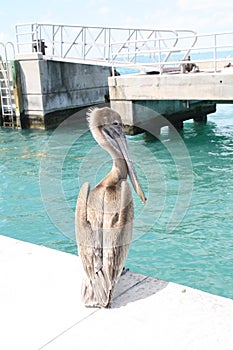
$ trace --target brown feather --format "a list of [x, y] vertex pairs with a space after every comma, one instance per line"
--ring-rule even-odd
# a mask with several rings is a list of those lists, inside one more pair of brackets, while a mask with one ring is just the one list
[[81, 258], [84, 271], [84, 277], [82, 289], [82, 298], [86, 306], [101, 307], [108, 307], [111, 303], [115, 287], [123, 269], [132, 237], [134, 211], [133, 206], [132, 195], [130, 187], [126, 180], [127, 174], [127, 166], [125, 161], [122, 157], [118, 158], [120, 153], [116, 152], [109, 142], [110, 134], [105, 138], [101, 131], [101, 125], [109, 123], [113, 123], [112, 128], [116, 120], [121, 123], [120, 115], [108, 108], [91, 110], [88, 117], [90, 128], [97, 142], [109, 152], [113, 158], [113, 167], [109, 174], [93, 189], [90, 192], [90, 186], [87, 182], [81, 187], [77, 202], [76, 211], [76, 234], [79, 252]]

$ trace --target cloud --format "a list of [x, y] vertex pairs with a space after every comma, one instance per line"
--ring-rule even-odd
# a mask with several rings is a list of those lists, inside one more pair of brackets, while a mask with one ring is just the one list
[[110, 12], [110, 8], [106, 6], [103, 6], [99, 8], [99, 13], [102, 14], [108, 14]]
[[230, 6], [231, 8], [233, 7], [232, 0], [226, 0], [223, 2], [222, 0], [222, 2], [218, 0], [178, 0], [177, 3], [178, 8], [183, 11], [189, 11], [199, 10], [197, 11], [205, 10], [209, 10], [211, 13], [213, 9], [215, 11], [218, 9], [228, 9]]
[[140, 16], [131, 14], [131, 20], [127, 23], [141, 27], [145, 27], [159, 29], [169, 29], [173, 30], [180, 29], [187, 29], [196, 31], [198, 33], [207, 33], [223, 31], [232, 31], [232, 24], [233, 2], [226, 0], [223, 5], [217, 0], [178, 0], [169, 4], [172, 6], [161, 6], [156, 9], [150, 9], [146, 8], [141, 14]]
[[200, 10], [204, 9], [209, 8], [211, 7], [211, 3], [214, 3], [214, 0], [204, 0], [206, 1], [200, 0], [178, 0], [177, 4], [179, 9], [183, 11], [192, 10]]
[[5, 41], [5, 33], [4, 32], [0, 32], [0, 41]]

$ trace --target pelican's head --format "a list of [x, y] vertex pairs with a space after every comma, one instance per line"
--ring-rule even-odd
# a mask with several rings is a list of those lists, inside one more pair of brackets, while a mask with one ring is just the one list
[[118, 159], [116, 158], [124, 159], [126, 163], [129, 176], [135, 191], [140, 197], [145, 204], [146, 198], [140, 184], [135, 170], [130, 155], [127, 143], [124, 132], [122, 127], [122, 123], [120, 115], [115, 111], [107, 107], [103, 108], [96, 108], [92, 109], [87, 113], [87, 117], [89, 124], [90, 131], [91, 131], [93, 136], [99, 145], [107, 151], [109, 152], [113, 159]]

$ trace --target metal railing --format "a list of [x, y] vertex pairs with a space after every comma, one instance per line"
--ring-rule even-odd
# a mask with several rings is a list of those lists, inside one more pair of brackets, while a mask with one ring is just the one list
[[11, 42], [5, 42], [7, 43], [0, 42], [0, 56], [1, 56], [3, 61], [8, 62], [6, 61], [14, 60], [15, 56], [15, 48], [13, 43]]
[[10, 68], [11, 60], [15, 58], [15, 49], [13, 43], [11, 42], [4, 43], [0, 42], [0, 90], [1, 112], [1, 123], [3, 127], [20, 127], [20, 122], [16, 115], [16, 108], [14, 94], [13, 82], [12, 73]]
[[[122, 48], [122, 43], [111, 43], [112, 53], [112, 63], [113, 69], [117, 67], [137, 68], [140, 70], [150, 70], [152, 69], [161, 73], [172, 71], [181, 71], [185, 72], [185, 65], [196, 67], [197, 71], [200, 68], [205, 71], [218, 72], [225, 66], [233, 66], [233, 32], [224, 32], [222, 33], [216, 33], [195, 35], [195, 40], [193, 40], [193, 36], [179, 36], [179, 40], [173, 45], [165, 47], [161, 46], [164, 41], [167, 43], [173, 38], [162, 39], [157, 37], [155, 45], [155, 41], [148, 40], [145, 49], [144, 42], [140, 40], [134, 41], [130, 40], [124, 44], [124, 51]], [[191, 44], [182, 44], [189, 42]]]
[[92, 61], [103, 63], [112, 67], [114, 73], [114, 68], [121, 67], [131, 68], [141, 70], [155, 70], [161, 73], [169, 71], [179, 70], [182, 65], [189, 64], [204, 66], [207, 70], [211, 70], [216, 72], [230, 59], [226, 56], [232, 56], [233, 50], [233, 32], [203, 34], [199, 35], [195, 32], [190, 30], [162, 30], [130, 28], [83, 26], [55, 24], [47, 24], [34, 23], [30, 24], [20, 24], [16, 25], [16, 37], [18, 53], [27, 53], [35, 51], [40, 51], [48, 57], [53, 58]]
[[[93, 59], [103, 60], [108, 62], [112, 61], [112, 45], [121, 42], [121, 47], [117, 49], [116, 58], [129, 42], [135, 42], [140, 40], [140, 48], [135, 46], [135, 49], [140, 50], [145, 48], [152, 49], [156, 45], [159, 39], [160, 45], [174, 49], [177, 45], [180, 39], [181, 34], [185, 34], [189, 33], [193, 45], [196, 40], [196, 32], [189, 30], [162, 30], [148, 29], [108, 27], [82, 26], [31, 23], [33, 24], [20, 24], [16, 25], [16, 37], [18, 53], [40, 51], [41, 45], [46, 47], [46, 55], [54, 57], [55, 56], [62, 58]], [[166, 59], [170, 57], [169, 49]]]

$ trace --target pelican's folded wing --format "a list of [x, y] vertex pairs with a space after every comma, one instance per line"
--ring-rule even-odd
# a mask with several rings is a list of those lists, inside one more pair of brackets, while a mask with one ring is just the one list
[[109, 203], [108, 208], [105, 214], [104, 227], [104, 239], [103, 262], [104, 270], [109, 279], [113, 289], [119, 278], [125, 263], [132, 237], [133, 223], [133, 208], [132, 193], [129, 185], [126, 181], [122, 181], [115, 195], [116, 199], [115, 203], [106, 197], [106, 201], [105, 208]]
[[87, 219], [87, 205], [88, 197], [90, 190], [90, 183], [84, 183], [81, 188], [78, 197], [76, 206], [75, 223], [76, 238], [78, 246], [79, 254], [81, 258], [83, 265], [85, 271], [89, 278], [93, 278], [94, 269], [93, 268], [93, 248], [94, 246], [92, 229], [90, 224]]

